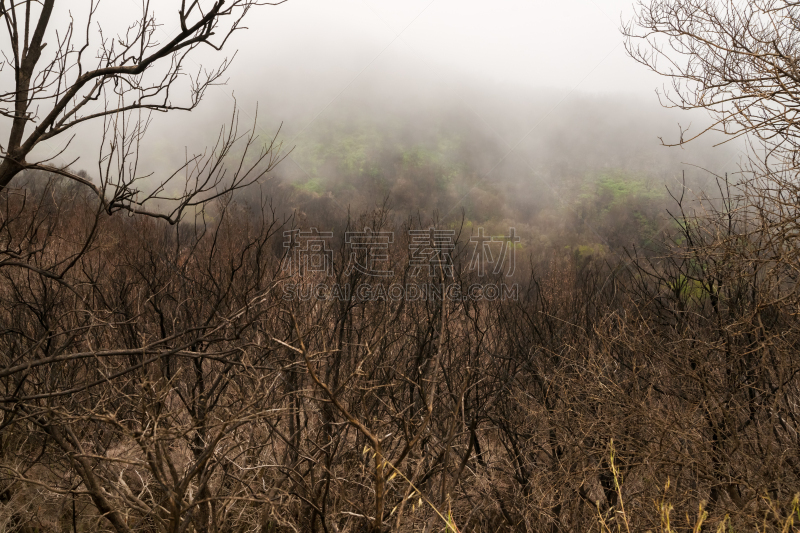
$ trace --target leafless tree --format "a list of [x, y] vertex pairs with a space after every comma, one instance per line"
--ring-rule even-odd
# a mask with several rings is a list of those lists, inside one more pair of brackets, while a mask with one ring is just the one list
[[[6, 141], [0, 145], [0, 190], [4, 190], [21, 171], [33, 169], [46, 170], [68, 177], [94, 190], [108, 213], [121, 209], [164, 217], [174, 224], [186, 210], [220, 194], [219, 186], [232, 191], [255, 181], [277, 163], [272, 143], [255, 155], [246, 153], [255, 142], [255, 135], [245, 136], [246, 147], [239, 163], [226, 161], [234, 144], [240, 140], [236, 112], [213, 148], [187, 158], [183, 166], [162, 176], [143, 176], [138, 169], [140, 143], [150, 123], [151, 113], [196, 109], [209, 87], [221, 82], [231, 60], [226, 59], [211, 69], [189, 63], [201, 46], [221, 50], [235, 32], [242, 29], [246, 15], [257, 6], [276, 4], [251, 0], [216, 1], [206, 8], [199, 0], [174, 2], [176, 34], [164, 33], [162, 20], [155, 17], [156, 6], [143, 0], [136, 18], [127, 23], [122, 34], [111, 34], [97, 17], [100, 0], [91, 0], [83, 6], [77, 23], [66, 4], [50, 0], [7, 0], [0, 2], [4, 31], [0, 115], [10, 123]], [[103, 136], [97, 162], [98, 182], [74, 172], [69, 165], [56, 165], [52, 162], [61, 156], [70, 144], [69, 133], [86, 121], [103, 125]], [[51, 139], [62, 140], [62, 150], [43, 160], [30, 160], [33, 149]], [[177, 198], [167, 191], [167, 185], [176, 180], [186, 180], [177, 188], [183, 192]], [[150, 212], [144, 204], [152, 200], [170, 203]]]
[[[646, 67], [671, 80], [673, 90], [663, 92], [663, 103], [685, 109], [702, 109], [711, 112], [716, 121], [704, 131], [715, 130], [732, 136], [751, 135], [776, 147], [787, 142], [789, 147], [797, 148], [797, 86], [800, 79], [797, 62], [798, 5], [794, 2], [783, 0], [758, 0], [749, 2], [694, 0], [655, 0], [650, 2], [639, 2], [636, 18], [622, 26], [628, 54]], [[690, 137], [682, 135], [678, 143], [686, 143], [701, 133]]]
[[[787, 530], [776, 506], [800, 491], [800, 380], [795, 196], [776, 170], [732, 184], [721, 178], [716, 194], [690, 199], [678, 192], [660, 247], [643, 255], [633, 248], [623, 262], [578, 257], [557, 243], [516, 266], [517, 299], [451, 298], [445, 288], [510, 281], [504, 273], [481, 276], [473, 271], [465, 232], [456, 232], [451, 269], [426, 271], [414, 263], [409, 231], [437, 227], [437, 220], [403, 219], [384, 206], [341, 221], [321, 207], [292, 220], [276, 215], [284, 207], [234, 194], [254, 176], [222, 182], [226, 166], [217, 158], [170, 213], [142, 210], [134, 196], [115, 196], [118, 186], [131, 194], [135, 184], [108, 173], [99, 187], [82, 174], [43, 163], [27, 165], [17, 187], [0, 192], [0, 525], [8, 531], [287, 532], [433, 531], [451, 517], [460, 530], [535, 532], [659, 530], [667, 501], [692, 524], [705, 512], [737, 529]], [[394, 239], [383, 256], [387, 276], [375, 278], [351, 266], [367, 262], [366, 250], [334, 238], [326, 272], [292, 270], [280, 234], [314, 226], [316, 217], [345, 231], [393, 232]], [[425, 298], [394, 298], [380, 291], [362, 297], [356, 288], [432, 286]], [[319, 284], [346, 288], [350, 296], [314, 293]], [[111, 126], [109, 138], [136, 138], [135, 129]], [[218, 155], [227, 154], [236, 135], [227, 130]], [[42, 12], [41, 4], [19, 4], [15, 12]], [[106, 80], [106, 90], [128, 78], [118, 72]], [[120, 209], [152, 215], [123, 217]], [[197, 3], [181, 11], [189, 21]], [[230, 8], [214, 3], [220, 18]]]

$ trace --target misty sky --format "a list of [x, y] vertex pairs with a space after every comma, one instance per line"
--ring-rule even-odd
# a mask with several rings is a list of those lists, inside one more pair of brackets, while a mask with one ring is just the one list
[[[192, 151], [210, 143], [232, 109], [234, 93], [245, 124], [253, 119], [258, 105], [260, 131], [266, 139], [283, 123], [282, 138], [289, 144], [303, 142], [303, 133], [337, 112], [345, 112], [355, 104], [403, 107], [425, 101], [432, 108], [437, 102], [456, 103], [512, 147], [527, 134], [541, 128], [545, 118], [559, 117], [582, 96], [609, 98], [621, 103], [635, 102], [638, 117], [659, 115], [646, 135], [657, 146], [657, 135], [671, 135], [686, 118], [679, 110], [663, 114], [654, 91], [666, 82], [626, 56], [619, 27], [635, 13], [631, 0], [573, 0], [569, 2], [534, 0], [393, 0], [289, 0], [281, 5], [255, 8], [246, 19], [247, 30], [236, 33], [222, 53], [201, 47], [187, 64], [187, 71], [217, 65], [236, 51], [237, 55], [227, 74], [227, 85], [210, 89], [201, 107], [193, 113], [155, 115], [150, 137], [153, 165], [179, 152], [173, 149], [177, 132]], [[140, 0], [105, 0], [97, 14], [107, 35], [122, 31], [142, 12]], [[150, 4], [160, 25], [156, 38], [163, 43], [178, 31], [176, 0], [160, 0]], [[80, 27], [86, 2], [59, 4], [58, 24], [65, 25], [70, 11]], [[66, 155], [73, 151], [92, 163], [84, 145], [95, 145], [89, 134], [80, 134]], [[60, 151], [62, 144], [53, 142], [41, 148], [48, 154]]]
[[[631, 0], [574, 0], [570, 2], [499, 0], [492, 2], [468, 0], [291, 0], [280, 5], [263, 7], [251, 13], [247, 31], [239, 32], [226, 53], [239, 49], [226, 86], [208, 94], [208, 109], [228, 108], [234, 92], [242, 110], [251, 115], [258, 103], [261, 117], [269, 117], [268, 130], [282, 120], [291, 140], [296, 132], [365, 96], [386, 95], [382, 105], [393, 105], [403, 99], [455, 101], [499, 131], [500, 126], [492, 122], [503, 113], [497, 106], [515, 109], [536, 101], [537, 109], [519, 126], [521, 133], [536, 125], [544, 114], [561, 112], [571, 97], [582, 95], [604, 95], [623, 101], [633, 99], [655, 114], [661, 110], [654, 90], [665, 82], [625, 55], [619, 26], [633, 16], [634, 8]], [[671, 133], [680, 117], [679, 111], [664, 122], [665, 135]], [[201, 62], [212, 63], [223, 55], [203, 55]], [[514, 132], [505, 140], [512, 144], [520, 137]]]
[[[511, 109], [538, 105], [504, 140], [512, 145], [526, 132], [536, 127], [544, 115], [562, 113], [574, 96], [601, 95], [622, 101], [636, 101], [643, 111], [662, 115], [663, 135], [671, 135], [683, 117], [679, 111], [663, 114], [654, 91], [666, 82], [626, 56], [619, 28], [622, 20], [629, 21], [635, 12], [631, 0], [575, 0], [568, 2], [517, 0], [476, 1], [472, 0], [291, 0], [281, 5], [262, 8], [252, 12], [247, 31], [240, 32], [230, 44], [238, 51], [227, 86], [209, 95], [210, 108], [229, 107], [231, 93], [235, 93], [241, 108], [251, 115], [257, 103], [262, 117], [270, 117], [265, 132], [282, 120], [290, 141], [296, 133], [367, 95], [387, 95], [382, 105], [393, 105], [401, 99], [455, 102], [499, 132]], [[659, 143], [654, 133], [647, 132], [653, 143]]]
[[[399, 56], [425, 67], [446, 70], [493, 83], [506, 83], [589, 92], [629, 92], [651, 95], [659, 80], [625, 56], [619, 31], [620, 18], [630, 19], [633, 13], [631, 0], [573, 0], [569, 2], [534, 0], [495, 0], [491, 2], [471, 0], [291, 0], [284, 4], [255, 13], [250, 25], [252, 32], [240, 35], [238, 43], [250, 72], [290, 58], [298, 70], [312, 68], [340, 74], [342, 81], [360, 75], [364, 75]], [[257, 50], [248, 47], [250, 43], [257, 44]]]

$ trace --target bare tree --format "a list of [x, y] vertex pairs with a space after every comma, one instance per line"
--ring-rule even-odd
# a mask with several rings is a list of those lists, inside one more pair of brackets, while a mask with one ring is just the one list
[[[146, 193], [140, 190], [143, 177], [138, 169], [140, 143], [148, 128], [151, 113], [196, 109], [209, 87], [219, 83], [231, 63], [227, 58], [212, 69], [187, 64], [189, 57], [203, 46], [221, 51], [233, 33], [243, 28], [243, 21], [253, 7], [270, 4], [256, 0], [216, 0], [206, 9], [199, 0], [175, 2], [177, 34], [167, 36], [151, 2], [142, 0], [139, 16], [126, 25], [125, 32], [114, 36], [104, 32], [104, 23], [96, 17], [101, 0], [89, 1], [79, 28], [71, 13], [61, 26], [56, 17], [57, 0], [1, 0], [0, 12], [3, 22], [3, 88], [0, 93], [0, 115], [10, 122], [8, 137], [0, 146], [0, 191], [6, 188], [14, 177], [26, 169], [48, 170], [89, 186], [101, 198], [108, 213], [121, 209], [145, 213], [144, 203], [149, 200], [174, 201], [166, 212], [149, 212], [175, 223], [186, 209], [219, 194], [218, 185], [229, 191], [250, 184], [277, 163], [271, 143], [256, 156], [243, 157], [231, 176], [226, 175], [224, 161], [238, 137], [236, 112], [229, 126], [223, 129], [214, 148], [188, 158], [182, 168], [154, 180]], [[71, 170], [69, 165], [57, 166], [52, 162], [64, 153], [71, 138], [56, 155], [43, 160], [30, 160], [33, 149], [53, 138], [63, 138], [78, 125], [89, 122], [103, 123], [103, 137], [98, 160], [99, 185]], [[178, 199], [165, 193], [166, 185], [177, 178], [187, 180]], [[244, 138], [248, 149], [256, 141], [253, 135]]]
[[711, 125], [698, 132], [690, 132], [689, 127], [681, 127], [679, 140], [665, 143], [673, 146], [686, 143], [709, 131], [722, 132], [729, 140], [745, 137], [752, 148], [751, 159], [745, 170], [761, 173], [782, 170], [797, 170], [800, 135], [798, 128], [800, 97], [798, 90], [800, 83], [800, 5], [790, 0], [756, 0], [748, 2], [697, 0], [653, 0], [639, 2], [636, 17], [622, 26], [627, 52], [631, 57], [656, 73], [671, 79], [671, 89], [658, 93], [663, 105], [688, 110], [699, 109], [707, 111], [713, 119]]
[[[791, 355], [797, 343], [797, 219], [800, 197], [797, 179], [800, 137], [798, 108], [800, 5], [788, 0], [756, 0], [749, 2], [697, 0], [654, 0], [640, 2], [634, 19], [622, 27], [629, 56], [671, 81], [672, 89], [659, 94], [663, 106], [708, 111], [713, 124], [695, 134], [681, 126], [679, 140], [665, 145], [683, 145], [712, 130], [726, 135], [726, 141], [744, 139], [749, 152], [739, 167], [739, 180], [718, 177], [718, 191], [692, 200], [677, 194], [676, 236], [668, 242], [665, 254], [652, 262], [637, 256], [630, 260], [636, 273], [628, 284], [646, 330], [637, 337], [618, 335], [628, 345], [625, 366], [642, 369], [637, 377], [650, 385], [662, 405], [696, 406], [699, 423], [677, 417], [673, 432], [682, 433], [684, 456], [663, 462], [665, 471], [677, 465], [702, 473], [702, 477], [684, 477], [684, 501], [707, 502], [707, 510], [743, 519], [765, 499], [786, 499], [797, 490], [797, 458], [791, 453], [774, 454], [771, 450], [790, 450], [796, 446], [796, 414], [791, 406], [797, 395], [797, 364]], [[655, 346], [643, 347], [658, 338], [679, 339], [691, 350]], [[636, 352], [652, 354], [647, 366], [636, 363]], [[668, 369], [681, 380], [672, 381], [663, 371]]]

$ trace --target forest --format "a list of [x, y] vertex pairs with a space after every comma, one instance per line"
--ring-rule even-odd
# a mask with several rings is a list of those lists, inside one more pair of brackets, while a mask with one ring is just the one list
[[[667, 35], [674, 50], [691, 60], [669, 75], [697, 89], [675, 92], [673, 104], [689, 113], [727, 102], [708, 131], [747, 139], [743, 151], [703, 148], [695, 166], [629, 128], [654, 126], [634, 102], [577, 95], [539, 131], [511, 150], [459, 104], [381, 108], [363, 94], [317, 121], [285, 151], [277, 134], [259, 150], [256, 122], [244, 135], [235, 111], [212, 149], [187, 160], [160, 182], [136, 170], [144, 121], [120, 119], [126, 113], [182, 110], [144, 84], [147, 64], [173, 56], [173, 73], [193, 48], [235, 30], [253, 1], [216, 2], [210, 11], [182, 3], [176, 41], [139, 47], [155, 18], [132, 27], [122, 51], [103, 40], [103, 65], [71, 79], [62, 64], [82, 57], [66, 40], [40, 77], [33, 76], [52, 0], [32, 10], [0, 1], [0, 15], [12, 30], [16, 87], [0, 97], [11, 126], [0, 164], [0, 531], [17, 532], [513, 532], [790, 532], [800, 525], [800, 341], [797, 238], [800, 203], [795, 137], [797, 7], [791, 2], [754, 2], [728, 18], [709, 2], [658, 0], [646, 4], [623, 32], [631, 57], [658, 72], [652, 51], [634, 46], [642, 31]], [[91, 117], [84, 104], [126, 86], [98, 118], [104, 125], [100, 165], [83, 167], [33, 159], [32, 148]], [[191, 110], [223, 73], [223, 68], [192, 87]], [[54, 110], [28, 123], [49, 90]], [[707, 32], [735, 41], [712, 48]], [[172, 87], [170, 75], [157, 77], [154, 88]], [[790, 43], [777, 52], [758, 43]], [[697, 142], [682, 130], [678, 145]]]

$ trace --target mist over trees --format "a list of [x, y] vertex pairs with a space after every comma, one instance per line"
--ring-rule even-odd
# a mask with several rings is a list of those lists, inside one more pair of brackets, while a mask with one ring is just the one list
[[[800, 522], [798, 262], [795, 110], [797, 6], [776, 0], [740, 4], [676, 0], [644, 2], [622, 30], [630, 56], [676, 82], [664, 98], [682, 113], [656, 112], [641, 99], [496, 85], [464, 79], [445, 88], [434, 73], [397, 70], [355, 80], [353, 90], [318, 107], [314, 89], [300, 82], [283, 106], [239, 107], [214, 85], [228, 66], [224, 61], [189, 85], [178, 65], [201, 44], [222, 45], [257, 2], [175, 3], [177, 38], [164, 44], [149, 4], [134, 14], [126, 41], [85, 33], [100, 63], [79, 71], [78, 26], [55, 37], [44, 30], [57, 2], [0, 2], [11, 83], [0, 94], [3, 128], [0, 204], [0, 530], [25, 532], [374, 532], [793, 531]], [[167, 90], [188, 89], [191, 112], [178, 131], [143, 111], [178, 111]], [[46, 156], [31, 147], [91, 121], [105, 125]], [[199, 115], [201, 96], [227, 105]], [[206, 151], [183, 148], [207, 140], [209, 132], [221, 131]], [[101, 156], [88, 160], [88, 145], [100, 139]], [[82, 111], [95, 100], [105, 103], [98, 115]]]

